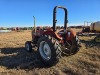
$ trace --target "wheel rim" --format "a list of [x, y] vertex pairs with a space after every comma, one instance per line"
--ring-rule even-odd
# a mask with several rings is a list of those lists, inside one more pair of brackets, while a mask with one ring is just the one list
[[29, 44], [26, 44], [26, 48], [28, 52], [29, 50]]
[[100, 38], [96, 38], [95, 40], [96, 42], [100, 42]]
[[47, 42], [43, 41], [41, 42], [40, 43], [39, 50], [41, 57], [45, 60], [49, 60], [51, 57], [51, 51], [50, 47]]

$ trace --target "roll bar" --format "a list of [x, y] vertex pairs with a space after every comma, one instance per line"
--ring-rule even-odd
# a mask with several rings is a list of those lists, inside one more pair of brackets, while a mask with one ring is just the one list
[[64, 28], [66, 31], [68, 20], [67, 19], [67, 15], [68, 13], [66, 8], [62, 6], [55, 6], [53, 12], [53, 30], [55, 33], [56, 29], [56, 20], [57, 22], [56, 18], [57, 8], [63, 9], [65, 12], [64, 24]]

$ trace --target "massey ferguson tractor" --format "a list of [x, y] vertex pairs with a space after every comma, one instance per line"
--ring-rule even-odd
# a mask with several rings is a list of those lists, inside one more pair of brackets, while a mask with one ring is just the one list
[[[28, 52], [32, 51], [32, 46], [35, 45], [38, 47], [37, 51], [41, 60], [46, 64], [50, 66], [51, 66], [57, 63], [62, 56], [64, 54], [68, 54], [70, 55], [75, 54], [79, 51], [80, 45], [80, 41], [76, 34], [77, 33], [72, 30], [73, 29], [68, 29], [67, 26], [67, 21], [68, 23], [67, 16], [67, 9], [64, 7], [60, 6], [56, 6], [53, 11], [53, 26], [50, 28], [44, 30], [40, 28], [41, 29], [36, 29], [35, 22], [35, 18], [33, 15], [34, 19], [34, 27], [32, 33], [32, 41], [28, 41], [25, 43], [25, 47]], [[56, 16], [57, 10], [58, 8], [63, 9], [65, 12], [64, 24], [64, 28], [60, 30], [57, 30], [56, 27], [56, 21], [57, 23]]]

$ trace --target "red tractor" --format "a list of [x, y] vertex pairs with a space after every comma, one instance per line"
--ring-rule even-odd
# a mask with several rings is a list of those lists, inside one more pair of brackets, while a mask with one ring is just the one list
[[[80, 45], [80, 41], [76, 34], [77, 33], [72, 30], [73, 29], [68, 29], [67, 26], [67, 21], [68, 23], [67, 16], [67, 9], [64, 7], [60, 6], [56, 6], [53, 11], [53, 27], [46, 30], [40, 29], [37, 30], [35, 26], [35, 16], [34, 19], [34, 28], [32, 32], [32, 41], [27, 41], [25, 44], [26, 50], [30, 52], [31, 50], [32, 52], [32, 43], [34, 46], [34, 44], [38, 46], [37, 53], [38, 51], [39, 55], [43, 62], [50, 66], [51, 66], [57, 63], [60, 58], [61, 57], [63, 53], [70, 54], [70, 55], [73, 54], [77, 53], [79, 51]], [[62, 30], [57, 30], [56, 27], [56, 21], [57, 23], [56, 16], [57, 8], [63, 9], [65, 12], [64, 27]]]

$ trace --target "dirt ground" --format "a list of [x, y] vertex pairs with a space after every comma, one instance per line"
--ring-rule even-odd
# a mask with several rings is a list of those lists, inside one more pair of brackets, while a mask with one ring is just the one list
[[94, 37], [82, 36], [78, 37], [81, 39], [82, 45], [81, 49], [80, 50], [77, 54], [70, 56], [65, 56], [60, 59], [59, 63], [54, 66], [50, 67], [46, 67], [38, 58], [37, 60], [37, 52], [35, 51], [34, 50], [36, 50], [36, 47], [35, 47], [31, 53], [26, 52], [24, 46], [25, 42], [29, 40], [31, 40], [31, 31], [24, 31], [22, 32], [16, 32], [4, 33], [0, 33], [0, 75], [100, 75], [100, 44], [95, 43], [93, 40]]

